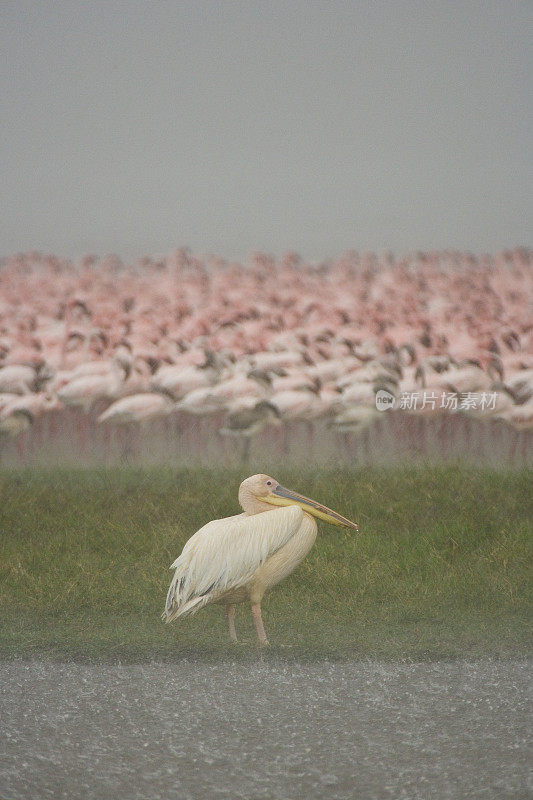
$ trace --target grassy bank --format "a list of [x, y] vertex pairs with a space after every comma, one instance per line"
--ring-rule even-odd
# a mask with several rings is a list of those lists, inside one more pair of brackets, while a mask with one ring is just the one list
[[[324, 503], [359, 523], [360, 536], [321, 523], [317, 543], [301, 567], [264, 599], [264, 620], [272, 646], [264, 657], [422, 659], [489, 656], [504, 657], [526, 654], [529, 643], [528, 555], [531, 551], [531, 471], [509, 472], [452, 468], [274, 473], [284, 484]], [[0, 471], [0, 657], [48, 655], [59, 658], [122, 660], [173, 659], [182, 657], [257, 659], [248, 606], [238, 609], [237, 626], [243, 645], [230, 647], [222, 607], [214, 606], [167, 627], [159, 619], [171, 574], [168, 567], [190, 535], [209, 519], [237, 513], [237, 486], [245, 475], [238, 471], [114, 470], [55, 470]]]

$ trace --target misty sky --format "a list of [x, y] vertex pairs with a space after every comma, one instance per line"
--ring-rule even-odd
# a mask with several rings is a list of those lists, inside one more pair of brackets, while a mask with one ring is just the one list
[[475, 2], [295, 0], [291, 2], [140, 0], [72, 1], [2, 0], [0, 25], [3, 71], [1, 140], [3, 161], [0, 254], [36, 249], [74, 257], [84, 252], [117, 253], [125, 258], [167, 252], [181, 245], [231, 258], [242, 258], [254, 248], [279, 255], [289, 248], [314, 261], [352, 249], [403, 252], [413, 249], [459, 248], [479, 252], [532, 243], [531, 2]]

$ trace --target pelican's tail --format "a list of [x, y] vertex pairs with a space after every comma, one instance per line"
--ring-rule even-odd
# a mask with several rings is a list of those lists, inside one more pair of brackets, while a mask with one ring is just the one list
[[199, 595], [192, 593], [185, 588], [186, 578], [182, 571], [178, 568], [175, 573], [168, 591], [166, 601], [165, 608], [162, 614], [162, 619], [168, 623], [179, 617], [194, 613], [207, 604], [213, 599], [208, 590]]

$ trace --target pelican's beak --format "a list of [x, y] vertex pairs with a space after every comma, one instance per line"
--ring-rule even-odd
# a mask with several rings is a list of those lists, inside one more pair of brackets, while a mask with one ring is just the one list
[[340, 515], [334, 511], [317, 502], [283, 487], [279, 485], [266, 496], [261, 499], [268, 503], [281, 506], [298, 505], [306, 512], [333, 525], [359, 530], [357, 524]]

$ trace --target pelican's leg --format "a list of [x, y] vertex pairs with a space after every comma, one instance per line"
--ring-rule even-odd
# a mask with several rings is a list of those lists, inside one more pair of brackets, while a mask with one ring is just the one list
[[236, 643], [238, 641], [236, 633], [235, 624], [235, 613], [236, 609], [235, 604], [226, 604], [226, 612], [229, 628], [229, 633], [231, 641]]
[[257, 604], [252, 604], [251, 609], [254, 624], [258, 638], [260, 646], [269, 646], [262, 620], [260, 603], [255, 603]]

